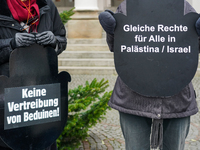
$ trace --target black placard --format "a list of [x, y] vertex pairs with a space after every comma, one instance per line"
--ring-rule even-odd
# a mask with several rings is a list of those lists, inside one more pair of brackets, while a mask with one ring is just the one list
[[[36, 44], [29, 47], [21, 48], [14, 50], [11, 54], [9, 63], [10, 77], [0, 76], [0, 146], [5, 147], [8, 145], [11, 149], [16, 150], [41, 150], [46, 148], [56, 141], [56, 140], [62, 132], [66, 124], [68, 116], [68, 84], [71, 80], [69, 73], [65, 72], [58, 73], [57, 55], [54, 49], [50, 47], [44, 47]], [[34, 120], [34, 114], [43, 110], [47, 111], [49, 118], [47, 119]], [[21, 122], [9, 124], [5, 125], [8, 117], [14, 115], [21, 115]], [[34, 109], [34, 107], [38, 107], [39, 97], [43, 103], [45, 99], [49, 102], [51, 107], [43, 107]], [[29, 112], [29, 119], [27, 122], [23, 122], [23, 116], [25, 112]], [[30, 101], [33, 109], [25, 110], [26, 108], [23, 106]], [[57, 115], [59, 110], [59, 115], [51, 118], [51, 111], [55, 111]], [[41, 92], [37, 98], [35, 91]], [[10, 108], [8, 108], [8, 103], [10, 102]], [[15, 110], [16, 111], [10, 112], [9, 111]], [[53, 101], [49, 100], [53, 98]], [[11, 107], [16, 107], [12, 109]], [[14, 101], [14, 105], [12, 104]], [[4, 145], [2, 141], [5, 143]]]
[[198, 37], [195, 28], [195, 23], [199, 16], [197, 13], [190, 13], [184, 16], [184, 0], [167, 0], [163, 1], [159, 0], [127, 0], [127, 16], [119, 13], [114, 15], [117, 23], [114, 40], [114, 56], [116, 71], [124, 83], [134, 91], [142, 95], [150, 97], [160, 97], [173, 96], [179, 92], [191, 81], [195, 74], [198, 64]]

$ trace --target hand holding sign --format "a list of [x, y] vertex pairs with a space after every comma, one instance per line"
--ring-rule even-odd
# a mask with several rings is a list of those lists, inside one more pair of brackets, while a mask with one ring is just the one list
[[68, 84], [71, 80], [70, 75], [66, 72], [62, 72], [58, 74], [57, 56], [55, 51], [53, 48], [36, 45], [26, 48], [20, 48], [13, 51], [10, 57], [9, 70], [10, 68], [10, 77], [1, 76], [0, 79], [0, 127], [0, 138], [10, 147], [15, 150], [26, 150], [30, 149], [35, 150], [39, 150], [44, 149], [51, 145], [59, 136], [62, 132], [66, 123], [68, 115]]
[[156, 97], [163, 96], [165, 97], [174, 95], [181, 91], [192, 79], [196, 71], [198, 62], [198, 37], [194, 25], [198, 17], [197, 13], [190, 13], [184, 16], [184, 0], [170, 0], [166, 1], [154, 0], [127, 0], [127, 16], [120, 14], [113, 15], [117, 22], [116, 31], [115, 29], [114, 51], [115, 67], [120, 77], [126, 85], [136, 92], [145, 96]]
[[105, 31], [110, 34], [114, 34], [114, 30], [116, 26], [116, 21], [114, 17], [113, 18], [114, 13], [112, 11], [106, 10], [105, 12], [101, 12], [99, 16], [99, 19], [100, 23]]

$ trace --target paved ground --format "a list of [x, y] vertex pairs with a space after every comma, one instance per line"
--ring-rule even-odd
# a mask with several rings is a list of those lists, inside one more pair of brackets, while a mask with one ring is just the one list
[[[106, 115], [106, 119], [99, 123], [89, 131], [89, 137], [87, 137], [87, 140], [82, 142], [82, 145], [77, 149], [80, 150], [125, 150], [125, 144], [123, 136], [120, 128], [119, 121], [119, 116], [117, 111], [112, 109], [108, 111]], [[188, 136], [186, 140], [186, 143], [185, 150], [200, 150], [200, 113], [197, 114], [191, 117], [191, 122], [190, 131]], [[112, 90], [116, 80], [116, 76], [112, 75], [73, 75], [72, 77], [72, 81], [69, 85], [69, 88], [73, 88], [77, 86], [78, 85], [82, 84], [84, 85], [86, 80], [91, 81], [93, 80], [91, 79], [97, 78], [99, 82], [102, 78], [109, 80], [110, 87], [109, 85], [108, 91]], [[193, 82], [197, 95], [198, 106], [200, 109], [200, 77], [195, 77], [192, 82]]]

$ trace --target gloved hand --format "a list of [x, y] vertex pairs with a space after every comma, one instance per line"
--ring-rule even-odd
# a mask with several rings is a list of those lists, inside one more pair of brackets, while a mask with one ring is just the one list
[[57, 41], [54, 35], [51, 31], [45, 31], [41, 33], [37, 33], [36, 36], [36, 42], [41, 45], [51, 45], [54, 49], [56, 46], [56, 41]]
[[26, 47], [31, 45], [35, 43], [35, 36], [33, 34], [27, 33], [16, 33], [15, 36], [11, 41], [11, 45], [12, 49], [14, 49], [20, 47]]
[[113, 16], [114, 13], [113, 12], [109, 10], [105, 10], [105, 12], [101, 12], [99, 15], [99, 21], [101, 25], [105, 31], [106, 32], [110, 34], [114, 34], [114, 32], [116, 25], [116, 21], [114, 17]]
[[198, 20], [197, 20], [195, 25], [198, 36], [200, 36], [200, 18], [199, 16]]

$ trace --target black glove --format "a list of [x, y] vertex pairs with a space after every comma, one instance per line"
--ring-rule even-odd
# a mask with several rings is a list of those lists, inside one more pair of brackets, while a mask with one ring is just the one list
[[199, 20], [197, 20], [195, 25], [198, 36], [200, 36], [200, 18], [197, 19]]
[[37, 33], [36, 36], [36, 42], [41, 45], [45, 45], [43, 46], [48, 45], [49, 45], [53, 47], [54, 49], [56, 47], [56, 43], [57, 41], [54, 35], [51, 31], [45, 31], [41, 33]]
[[114, 34], [114, 32], [116, 25], [116, 21], [114, 17], [113, 16], [114, 13], [112, 11], [108, 10], [104, 11], [106, 12], [101, 12], [99, 16], [99, 21], [102, 27], [106, 32], [110, 34]]
[[13, 49], [21, 47], [26, 47], [31, 45], [35, 43], [35, 35], [28, 33], [16, 33], [15, 36], [11, 41], [11, 45], [12, 49]]

